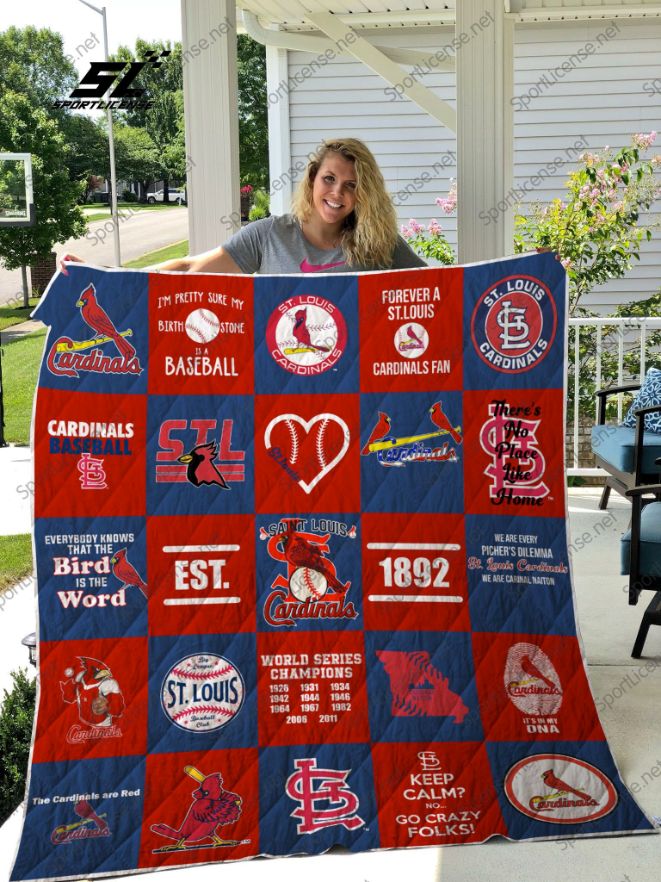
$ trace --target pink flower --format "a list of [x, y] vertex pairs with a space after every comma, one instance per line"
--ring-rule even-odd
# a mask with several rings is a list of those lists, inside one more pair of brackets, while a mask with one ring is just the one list
[[567, 269], [571, 267], [571, 259], [569, 258], [562, 258], [560, 261], [562, 265], [565, 269]]
[[441, 235], [442, 229], [440, 225], [436, 219], [433, 217], [428, 226], [428, 231], [433, 235]]
[[253, 187], [250, 185], [246, 185], [240, 188], [240, 190], [241, 194], [245, 194], [245, 195], [249, 194], [253, 192]]
[[651, 146], [655, 141], [657, 132], [653, 131], [647, 135], [643, 133], [635, 133], [632, 138], [634, 145], [642, 149], [645, 149]]

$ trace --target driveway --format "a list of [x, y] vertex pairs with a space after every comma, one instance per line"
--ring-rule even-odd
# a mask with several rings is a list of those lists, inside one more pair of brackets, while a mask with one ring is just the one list
[[[122, 210], [119, 221], [121, 256], [123, 264], [146, 253], [188, 238], [188, 209], [184, 207], [174, 207], [165, 211], [138, 211], [131, 213], [130, 209]], [[100, 265], [114, 265], [113, 229], [110, 218], [106, 221], [98, 221], [90, 224], [87, 235], [79, 239], [71, 239], [53, 248], [58, 255], [71, 252], [88, 262]], [[0, 306], [17, 297], [22, 297], [21, 270], [9, 271], [0, 268]]]

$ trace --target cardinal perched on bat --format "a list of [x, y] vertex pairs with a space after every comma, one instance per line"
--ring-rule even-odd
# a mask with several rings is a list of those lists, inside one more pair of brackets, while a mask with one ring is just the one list
[[[179, 828], [176, 829], [164, 823], [154, 824], [150, 829], [158, 835], [176, 840], [176, 844], [158, 850], [163, 851], [200, 847], [229, 846], [240, 844], [235, 840], [223, 840], [216, 831], [218, 827], [235, 823], [240, 817], [242, 800], [240, 796], [223, 788], [223, 777], [217, 772], [206, 776], [192, 766], [185, 766], [184, 771], [201, 785], [192, 793], [193, 800]], [[206, 839], [212, 840], [203, 846], [202, 841]]]
[[85, 322], [97, 335], [111, 338], [122, 356], [128, 363], [136, 354], [134, 347], [119, 333], [114, 324], [105, 311], [99, 304], [97, 300], [94, 285], [90, 284], [81, 294], [76, 304], [80, 308], [82, 317]]
[[350, 582], [342, 583], [337, 577], [335, 568], [330, 560], [325, 558], [319, 548], [309, 542], [301, 535], [295, 532], [287, 532], [282, 534], [278, 542], [288, 563], [297, 568], [304, 567], [322, 574], [326, 580], [330, 588], [339, 593], [345, 594], [350, 586]]
[[215, 484], [229, 491], [229, 486], [213, 461], [218, 454], [218, 447], [216, 442], [198, 445], [187, 453], [178, 458], [179, 462], [187, 464], [186, 476], [188, 481], [198, 488], [202, 484]]

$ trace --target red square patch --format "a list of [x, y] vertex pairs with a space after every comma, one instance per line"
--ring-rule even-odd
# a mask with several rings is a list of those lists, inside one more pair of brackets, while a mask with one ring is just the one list
[[565, 485], [563, 447], [558, 442], [559, 427], [564, 427], [562, 390], [503, 390], [494, 392], [482, 391], [464, 391], [465, 461], [472, 466], [465, 470], [465, 511], [472, 514], [526, 515], [544, 517], [565, 517]]
[[238, 860], [258, 853], [259, 838], [258, 757], [255, 749], [238, 749], [147, 755], [145, 797], [139, 863], [140, 867], [154, 867], [233, 860]]
[[255, 396], [255, 495], [257, 511], [261, 513], [284, 512], [351, 512], [360, 510], [359, 451], [360, 447], [359, 394], [334, 395]]
[[147, 744], [147, 638], [122, 638], [75, 641], [44, 642], [40, 646], [40, 668], [41, 688], [33, 762], [49, 762], [58, 760], [122, 756], [145, 753]]
[[257, 635], [259, 727], [259, 743], [263, 746], [365, 742], [369, 740], [365, 670], [365, 656], [363, 636], [359, 633], [306, 632], [286, 634], [262, 633]]
[[35, 442], [35, 473], [39, 476], [35, 493], [35, 517], [75, 517], [124, 515], [144, 515], [145, 508], [146, 397], [141, 395], [112, 395], [78, 392], [74, 395], [64, 391], [40, 388], [37, 403], [34, 434]]
[[484, 745], [473, 742], [460, 744], [374, 744], [372, 754], [378, 803], [380, 842], [382, 848], [479, 842], [495, 834], [508, 835], [500, 812]]
[[361, 332], [360, 375], [362, 392], [460, 390], [462, 381], [462, 302], [463, 268], [457, 269], [401, 271], [390, 274], [372, 274], [359, 277], [359, 313]]
[[578, 741], [601, 740], [605, 737], [595, 709], [577, 639], [573, 636], [474, 633], [472, 637], [481, 715], [487, 739], [494, 741]]
[[253, 391], [253, 338], [252, 333], [253, 307], [252, 280], [240, 277], [196, 274], [188, 276], [158, 274], [149, 277], [149, 306], [150, 314], [149, 345], [150, 349], [148, 389], [151, 394], [247, 394]]
[[374, 630], [470, 630], [467, 592], [465, 542], [463, 520], [460, 516], [448, 514], [364, 514], [361, 519], [363, 540], [362, 561], [363, 602], [366, 628]]
[[158, 636], [187, 634], [229, 633], [255, 629], [255, 589], [254, 518], [249, 515], [193, 515], [154, 517], [147, 518], [149, 584], [149, 634]]

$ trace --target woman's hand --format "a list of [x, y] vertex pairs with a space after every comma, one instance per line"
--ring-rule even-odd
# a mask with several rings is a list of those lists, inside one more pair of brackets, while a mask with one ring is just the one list
[[75, 255], [69, 254], [63, 254], [59, 260], [59, 267], [61, 271], [65, 276], [69, 274], [64, 261], [68, 262], [83, 263], [85, 262], [80, 258]]

